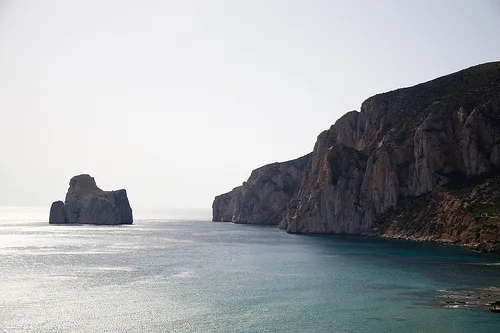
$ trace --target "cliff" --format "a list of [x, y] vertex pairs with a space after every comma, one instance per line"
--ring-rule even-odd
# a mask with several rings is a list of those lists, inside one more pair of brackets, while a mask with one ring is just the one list
[[106, 191], [101, 190], [97, 185], [94, 179], [89, 175], [83, 174], [71, 178], [69, 188], [66, 195], [65, 202], [57, 201], [53, 203], [50, 210], [49, 223], [54, 224], [74, 223], [77, 224], [106, 224], [110, 225], [123, 224], [133, 224], [132, 210], [129, 203], [126, 190]]
[[300, 188], [301, 182], [309, 163], [310, 155], [306, 155], [297, 159], [280, 163], [275, 163], [264, 166], [253, 171], [248, 180], [238, 187], [227, 193], [217, 196], [214, 201], [212, 206], [213, 212], [213, 221], [256, 224], [278, 225], [285, 211], [287, 205]]
[[463, 245], [480, 250], [496, 252], [500, 253], [500, 176], [497, 171], [493, 172], [457, 183], [452, 179], [448, 185], [427, 194], [417, 197], [402, 198], [397, 207], [389, 210], [376, 219], [374, 226], [382, 237], [393, 238], [401, 238], [422, 241], [430, 241]]
[[[500, 162], [500, 61], [472, 67], [422, 84], [373, 96], [362, 103], [361, 110], [347, 113], [328, 129], [319, 135], [298, 191], [289, 202], [280, 221], [280, 227], [294, 233], [365, 234], [456, 243], [489, 250], [499, 250], [500, 221], [496, 214], [490, 212], [498, 194], [495, 179]], [[466, 183], [469, 194], [456, 194], [465, 188]], [[244, 199], [240, 198], [240, 205], [245, 205]]]

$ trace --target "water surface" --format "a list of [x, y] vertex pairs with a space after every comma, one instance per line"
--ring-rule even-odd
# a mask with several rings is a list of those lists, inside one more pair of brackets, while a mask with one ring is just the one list
[[462, 290], [500, 285], [500, 257], [437, 245], [350, 237], [289, 235], [275, 228], [166, 218], [137, 220], [133, 226], [56, 226], [31, 218], [20, 219], [4, 214], [0, 219], [0, 332], [386, 332], [498, 332], [500, 316], [481, 309], [445, 309], [435, 303], [438, 290]]

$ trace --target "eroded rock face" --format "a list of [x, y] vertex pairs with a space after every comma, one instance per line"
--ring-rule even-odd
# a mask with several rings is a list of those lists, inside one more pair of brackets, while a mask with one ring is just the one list
[[57, 201], [52, 204], [49, 219], [49, 223], [65, 223], [88, 224], [106, 224], [110, 225], [123, 224], [133, 224], [132, 210], [127, 197], [126, 190], [123, 189], [115, 191], [103, 191], [97, 185], [94, 179], [89, 175], [83, 174], [73, 177], [70, 181], [70, 186], [66, 195], [65, 202]]
[[222, 195], [216, 196], [212, 205], [213, 212], [213, 216], [212, 220], [216, 222], [230, 222], [237, 221], [241, 200], [242, 185], [235, 188], [231, 191]]
[[310, 155], [306, 155], [298, 159], [286, 162], [269, 164], [253, 171], [247, 181], [241, 186], [235, 188], [230, 192], [217, 196], [214, 201], [212, 206], [213, 210], [213, 221], [256, 224], [277, 225], [282, 217], [287, 205], [300, 187], [301, 182], [310, 159]]
[[118, 190], [112, 191], [114, 198], [114, 203], [120, 212], [120, 217], [122, 225], [123, 224], [131, 224], [133, 223], [133, 219], [132, 210], [128, 199], [126, 190], [125, 189], [122, 189]]
[[499, 177], [497, 176], [489, 180], [481, 180], [470, 186], [463, 188], [455, 189], [448, 186], [419, 197], [411, 197], [402, 199], [398, 206], [380, 215], [374, 223], [380, 236], [388, 238], [398, 238], [422, 241], [430, 241], [443, 243], [458, 244], [485, 251], [500, 252], [500, 210]]
[[[487, 242], [488, 248], [495, 249], [500, 237], [498, 228], [500, 221], [489, 217], [488, 223], [472, 223], [478, 218], [467, 216], [460, 217], [461, 211], [454, 206], [446, 189], [454, 178], [473, 179], [487, 175], [496, 176], [500, 161], [500, 62], [480, 65], [415, 86], [373, 96], [363, 103], [360, 112], [352, 111], [343, 116], [328, 130], [319, 135], [297, 194], [293, 196], [281, 218], [280, 227], [294, 233], [380, 234], [389, 237], [399, 237], [452, 242], [479, 247]], [[428, 197], [420, 207], [429, 211], [425, 218], [436, 221], [444, 219], [442, 210], [453, 212], [454, 223], [443, 224], [438, 228], [444, 228], [443, 237], [433, 237], [436, 226], [427, 228], [428, 232], [423, 236], [410, 226], [415, 219], [395, 220], [386, 216], [387, 212], [400, 209], [400, 201], [422, 196]], [[488, 235], [473, 239], [455, 230], [474, 228], [474, 235]], [[247, 200], [242, 194], [240, 206], [246, 206]], [[430, 209], [431, 202], [439, 202], [436, 209]], [[384, 223], [380, 222], [381, 215], [385, 217]], [[483, 192], [486, 196], [494, 194]]]
[[65, 214], [64, 203], [61, 201], [56, 201], [54, 202], [53, 202], [50, 209], [49, 222], [50, 223], [65, 223]]
[[290, 232], [305, 232], [362, 234], [375, 232], [374, 223], [379, 215], [398, 206], [400, 198], [415, 197], [436, 191], [450, 182], [450, 175], [460, 174], [467, 178], [478, 176], [489, 172], [498, 165], [498, 145], [500, 138], [500, 62], [475, 67], [413, 87], [374, 96], [363, 103], [360, 113], [352, 112], [342, 117], [330, 129], [319, 135], [312, 157], [312, 166], [297, 197], [291, 203], [280, 225]]

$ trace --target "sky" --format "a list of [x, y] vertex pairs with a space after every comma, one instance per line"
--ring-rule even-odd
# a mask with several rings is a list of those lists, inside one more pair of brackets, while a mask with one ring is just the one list
[[374, 94], [416, 84], [481, 63], [500, 60], [500, 0], [363, 1], [307, 0], [169, 0], [76, 0], [0, 0], [0, 206], [50, 206], [52, 201], [63, 199], [71, 176], [83, 173], [91, 174], [103, 190], [126, 188], [133, 209], [210, 208], [214, 196], [230, 190], [247, 179], [253, 169], [268, 163], [293, 159], [312, 151], [317, 135], [347, 111], [358, 110], [364, 100]]

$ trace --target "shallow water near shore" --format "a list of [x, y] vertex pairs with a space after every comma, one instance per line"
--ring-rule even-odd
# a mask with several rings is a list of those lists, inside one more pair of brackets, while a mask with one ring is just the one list
[[276, 228], [166, 218], [137, 220], [133, 226], [57, 226], [33, 219], [15, 219], [9, 216], [0, 220], [0, 332], [329, 332], [497, 332], [500, 325], [500, 316], [481, 307], [461, 308], [445, 308], [446, 297], [490, 290], [500, 286], [500, 256], [433, 244], [351, 237], [290, 235]]

